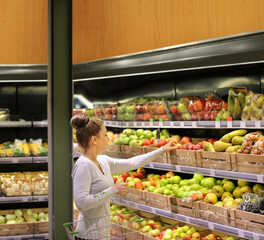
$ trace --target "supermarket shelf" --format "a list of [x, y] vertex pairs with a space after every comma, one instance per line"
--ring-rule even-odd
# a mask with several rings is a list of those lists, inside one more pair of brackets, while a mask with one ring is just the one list
[[32, 163], [48, 163], [48, 157], [46, 156], [42, 156], [40, 157], [10, 157], [0, 158], [0, 164], [15, 164]]
[[204, 175], [212, 176], [213, 177], [226, 178], [244, 180], [252, 182], [264, 183], [264, 175], [253, 174], [240, 172], [229, 171], [213, 169], [204, 168], [188, 166], [159, 163], [152, 162], [147, 165], [143, 167], [150, 168], [164, 170], [171, 171], [189, 173], [200, 173]]
[[32, 126], [32, 122], [30, 121], [0, 121], [0, 127], [11, 127], [9, 128], [13, 127], [11, 128], [16, 127], [30, 127]]
[[48, 195], [34, 195], [30, 196], [13, 196], [9, 197], [5, 196], [0, 196], [0, 204], [8, 203], [8, 204], [12, 203], [16, 203], [31, 202], [47, 202], [48, 200]]
[[49, 239], [49, 234], [47, 233], [45, 234], [40, 234], [28, 235], [24, 235], [8, 236], [4, 236], [0, 237], [0, 240], [17, 240], [28, 239], [26, 240], [31, 239]]
[[48, 121], [46, 120], [42, 121], [33, 121], [32, 123], [33, 127], [47, 127], [48, 125]]
[[114, 197], [112, 197], [112, 201], [116, 203], [124, 205], [141, 210], [162, 216], [184, 222], [202, 227], [209, 229], [218, 231], [223, 232], [234, 235], [244, 238], [249, 239], [255, 239], [264, 240], [264, 235], [257, 233], [252, 232], [225, 225], [220, 224], [212, 222], [208, 222], [208, 221], [187, 216], [180, 214], [173, 213], [169, 211], [149, 206], [142, 204], [137, 203], [127, 200]]
[[248, 129], [253, 128], [257, 128], [258, 129], [264, 127], [264, 121], [230, 121], [232, 122], [222, 121], [218, 122], [214, 121], [167, 121], [161, 122], [157, 121], [151, 122], [139, 122], [141, 121], [135, 122], [128, 122], [114, 121], [110, 121], [104, 120], [105, 125], [108, 127], [129, 128], [155, 128], [159, 127], [164, 128], [228, 128], [233, 129], [246, 128]]

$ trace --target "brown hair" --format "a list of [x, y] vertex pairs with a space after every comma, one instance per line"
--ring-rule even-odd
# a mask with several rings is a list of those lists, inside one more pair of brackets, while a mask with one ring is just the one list
[[90, 118], [85, 114], [79, 114], [72, 117], [70, 123], [72, 127], [76, 130], [76, 139], [80, 147], [82, 147], [84, 149], [87, 147], [92, 136], [98, 136], [100, 131], [103, 124], [103, 121], [99, 119], [94, 118]]

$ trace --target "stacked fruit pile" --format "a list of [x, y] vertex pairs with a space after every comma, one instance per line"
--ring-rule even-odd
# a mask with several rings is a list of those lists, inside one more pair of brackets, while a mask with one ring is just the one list
[[30, 218], [31, 221], [36, 222], [48, 222], [49, 220], [49, 216], [48, 209], [28, 209], [27, 208], [26, 213]]
[[18, 210], [14, 210], [13, 213], [8, 213], [4, 215], [5, 214], [0, 215], [0, 224], [12, 224], [21, 223], [25, 222], [25, 220], [23, 216], [23, 213], [21, 209], [16, 209]]

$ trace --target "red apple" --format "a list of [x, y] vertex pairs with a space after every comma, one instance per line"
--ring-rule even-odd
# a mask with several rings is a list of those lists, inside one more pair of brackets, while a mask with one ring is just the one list
[[116, 183], [117, 179], [116, 177], [113, 177], [114, 183]]
[[174, 105], [170, 107], [170, 110], [172, 114], [180, 113], [179, 112], [179, 110], [177, 106], [175, 105]]
[[160, 114], [166, 114], [166, 110], [163, 104], [159, 104], [156, 109], [157, 113]]
[[185, 236], [184, 236], [183, 240], [190, 240], [191, 238], [192, 237], [187, 235]]
[[194, 103], [192, 102], [191, 102], [188, 107], [188, 109], [190, 113], [194, 113], [195, 111]]
[[197, 195], [198, 200], [200, 200], [204, 199], [205, 195], [204, 193], [200, 192], [199, 192], [195, 195]]
[[187, 144], [188, 142], [192, 142], [191, 138], [189, 137], [184, 136], [181, 140], [181, 142], [179, 143], [183, 144]]
[[162, 179], [166, 178], [165, 174], [162, 174], [160, 177], [160, 179]]
[[162, 239], [165, 234], [165, 231], [162, 231], [160, 235], [161, 239]]
[[190, 195], [190, 197], [192, 201], [196, 201], [198, 199], [197, 194], [193, 193]]
[[137, 170], [137, 174], [139, 172], [143, 172], [145, 175], [145, 169], [143, 167], [139, 167]]
[[136, 178], [137, 176], [137, 172], [132, 172], [131, 176], [129, 177]]
[[214, 99], [212, 103], [212, 109], [215, 110], [221, 110], [222, 106], [223, 100], [219, 98], [215, 99]]
[[179, 149], [183, 149], [187, 150], [188, 148], [186, 144], [182, 145]]
[[205, 110], [202, 110], [198, 112], [197, 114], [198, 118], [198, 121], [204, 120], [204, 118]]
[[192, 116], [192, 120], [197, 121], [198, 119], [198, 114], [199, 113], [195, 112], [193, 114], [192, 112], [191, 118]]
[[126, 178], [125, 179], [131, 175], [127, 172], [125, 172], [122, 174], [122, 178]]
[[205, 110], [208, 111], [212, 109], [212, 101], [211, 100], [207, 100], [205, 106]]
[[205, 239], [208, 240], [216, 240], [216, 236], [214, 234], [210, 234], [208, 235], [207, 235]]
[[194, 110], [197, 112], [202, 110], [206, 108], [205, 107], [206, 103], [204, 99], [198, 99], [200, 100], [196, 100], [193, 105], [194, 105]]
[[215, 120], [215, 118], [216, 118], [218, 113], [220, 112], [216, 110], [212, 111], [211, 112], [211, 120]]
[[139, 171], [138, 173], [137, 171], [137, 176], [139, 179], [143, 179], [145, 177], [145, 173], [141, 171]]
[[199, 144], [198, 144], [194, 146], [193, 150], [198, 150], [202, 149], [201, 145]]
[[194, 144], [190, 144], [189, 147], [187, 143], [187, 145], [189, 150], [194, 150], [195, 145]]
[[144, 188], [143, 184], [141, 183], [143, 182], [137, 182], [134, 184], [134, 188], [139, 190], [143, 190]]
[[151, 140], [148, 139], [144, 139], [143, 142], [143, 146], [147, 146], [151, 144]]
[[211, 120], [211, 111], [209, 110], [210, 111], [205, 111], [204, 116], [204, 120], [208, 120], [206, 121]]
[[192, 234], [191, 237], [196, 240], [200, 240], [201, 238], [201, 234], [198, 232], [196, 232]]

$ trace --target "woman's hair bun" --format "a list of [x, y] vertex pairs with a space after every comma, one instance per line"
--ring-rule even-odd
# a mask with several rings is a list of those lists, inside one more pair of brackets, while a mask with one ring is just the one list
[[86, 126], [89, 121], [89, 117], [85, 114], [78, 114], [74, 116], [73, 116], [70, 122], [71, 125], [74, 129], [79, 130], [86, 127]]

